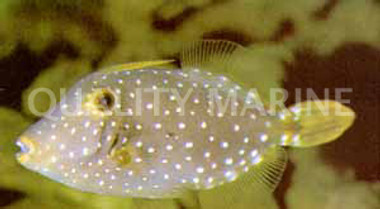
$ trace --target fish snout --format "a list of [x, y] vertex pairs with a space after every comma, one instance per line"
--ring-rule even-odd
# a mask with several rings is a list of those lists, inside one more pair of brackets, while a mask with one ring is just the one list
[[17, 160], [21, 163], [23, 163], [29, 160], [31, 155], [34, 153], [35, 153], [37, 144], [32, 138], [26, 136], [22, 136], [16, 141], [16, 145], [20, 148], [20, 153], [19, 151], [16, 155]]

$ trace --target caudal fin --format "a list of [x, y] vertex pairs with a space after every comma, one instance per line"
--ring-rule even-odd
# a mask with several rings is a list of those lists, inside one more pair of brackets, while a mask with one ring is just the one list
[[290, 139], [285, 145], [300, 147], [305, 147], [314, 146], [330, 142], [338, 138], [352, 125], [355, 119], [355, 114], [353, 110], [346, 106], [338, 102], [326, 100], [321, 101], [310, 101], [298, 103], [291, 107], [289, 109], [296, 119], [298, 127], [295, 136]]

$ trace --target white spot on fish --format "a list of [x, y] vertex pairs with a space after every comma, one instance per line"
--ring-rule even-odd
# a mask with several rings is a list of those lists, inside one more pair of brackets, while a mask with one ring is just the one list
[[205, 152], [204, 155], [205, 158], [210, 158], [211, 154], [210, 152]]
[[89, 154], [89, 149], [85, 147], [86, 148], [83, 148], [82, 152], [84, 156], [90, 155]]
[[146, 106], [147, 109], [151, 110], [153, 108], [153, 104], [152, 103], [148, 103]]
[[203, 121], [202, 123], [201, 121], [201, 127], [202, 129], [206, 129], [207, 127], [207, 123]]
[[76, 128], [72, 128], [71, 131], [71, 135], [74, 135], [76, 132]]
[[162, 127], [161, 123], [156, 123], [155, 122], [154, 127], [156, 130], [160, 130]]
[[175, 168], [178, 170], [181, 170], [182, 169], [182, 165], [180, 164], [175, 164]]
[[233, 159], [232, 158], [229, 158], [225, 159], [225, 164], [228, 165], [232, 165], [233, 163]]
[[173, 146], [171, 144], [167, 144], [169, 145], [166, 145], [166, 150], [170, 151], [173, 150]]
[[225, 149], [227, 149], [229, 147], [229, 143], [227, 142], [221, 142], [220, 146]]
[[137, 124], [136, 126], [135, 124], [135, 128], [138, 130], [142, 130], [142, 125], [141, 124]]
[[141, 141], [137, 141], [135, 144], [136, 147], [141, 148], [143, 146], [143, 142]]
[[197, 173], [204, 173], [204, 168], [202, 167], [198, 167], [196, 170]]
[[234, 131], [237, 132], [240, 130], [240, 126], [237, 124], [235, 124], [234, 127]]
[[148, 150], [148, 153], [154, 153], [155, 151], [156, 150], [152, 147], [148, 148], [147, 152]]
[[181, 122], [178, 124], [178, 128], [181, 129], [185, 129], [186, 125], [185, 123]]
[[139, 158], [135, 158], [135, 162], [137, 163], [141, 163], [143, 160], [142, 159], [138, 157]]
[[56, 156], [52, 156], [51, 158], [51, 162], [54, 163], [58, 162], [57, 161], [57, 157]]
[[262, 142], [266, 142], [268, 139], [268, 135], [266, 134], [261, 134], [260, 137], [260, 141]]
[[255, 149], [251, 151], [251, 157], [256, 157], [258, 155], [258, 151]]
[[192, 181], [197, 184], [198, 183], [200, 182], [199, 178], [193, 178], [193, 180]]
[[193, 142], [186, 142], [185, 145], [185, 147], [189, 149], [189, 148], [193, 148], [194, 145]]

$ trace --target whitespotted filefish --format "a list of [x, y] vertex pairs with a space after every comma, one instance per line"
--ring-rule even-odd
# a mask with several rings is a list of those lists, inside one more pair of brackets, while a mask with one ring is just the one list
[[[128, 64], [94, 72], [81, 80], [69, 90], [67, 94], [55, 108], [21, 135], [16, 143], [22, 148], [17, 155], [18, 161], [25, 167], [71, 187], [88, 192], [112, 195], [147, 198], [177, 198], [187, 191], [207, 190], [234, 181], [246, 173], [252, 173], [247, 178], [250, 186], [272, 191], [279, 181], [286, 164], [286, 154], [283, 150], [282, 146], [306, 147], [327, 143], [337, 138], [352, 125], [355, 115], [351, 109], [335, 101], [308, 101], [296, 104], [289, 108], [276, 111], [269, 111], [266, 104], [258, 102], [259, 95], [258, 91], [252, 91], [232, 80], [228, 73], [218, 75], [218, 67], [226, 68], [239, 65], [230, 65], [233, 55], [244, 48], [236, 44], [224, 41], [203, 41], [184, 50], [181, 54], [181, 69], [163, 69], [159, 66], [172, 62], [171, 60], [141, 62]], [[329, 110], [338, 110], [347, 114], [340, 116], [331, 111], [327, 114], [321, 111], [321, 106]]]

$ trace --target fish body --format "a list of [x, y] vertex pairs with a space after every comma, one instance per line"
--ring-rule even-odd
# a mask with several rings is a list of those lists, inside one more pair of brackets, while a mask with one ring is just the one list
[[[70, 186], [81, 190], [95, 193], [148, 198], [165, 198], [178, 197], [188, 190], [210, 189], [226, 183], [234, 181], [245, 173], [254, 172], [252, 186], [273, 189], [282, 173], [286, 160], [279, 145], [307, 146], [322, 143], [320, 136], [306, 143], [303, 135], [308, 136], [313, 128], [302, 129], [303, 122], [301, 116], [304, 106], [296, 106], [289, 111], [285, 109], [272, 114], [260, 104], [258, 92], [252, 92], [225, 76], [208, 71], [197, 66], [190, 66], [183, 69], [168, 70], [158, 69], [121, 69], [108, 72], [96, 72], [79, 81], [49, 115], [32, 126], [19, 138], [18, 145], [25, 151], [18, 155], [19, 162], [28, 168]], [[337, 138], [352, 122], [352, 116], [343, 123], [333, 123], [338, 128], [330, 133], [331, 138]], [[338, 106], [336, 102], [330, 102], [330, 106]], [[326, 121], [331, 121], [329, 116], [325, 116]]]

